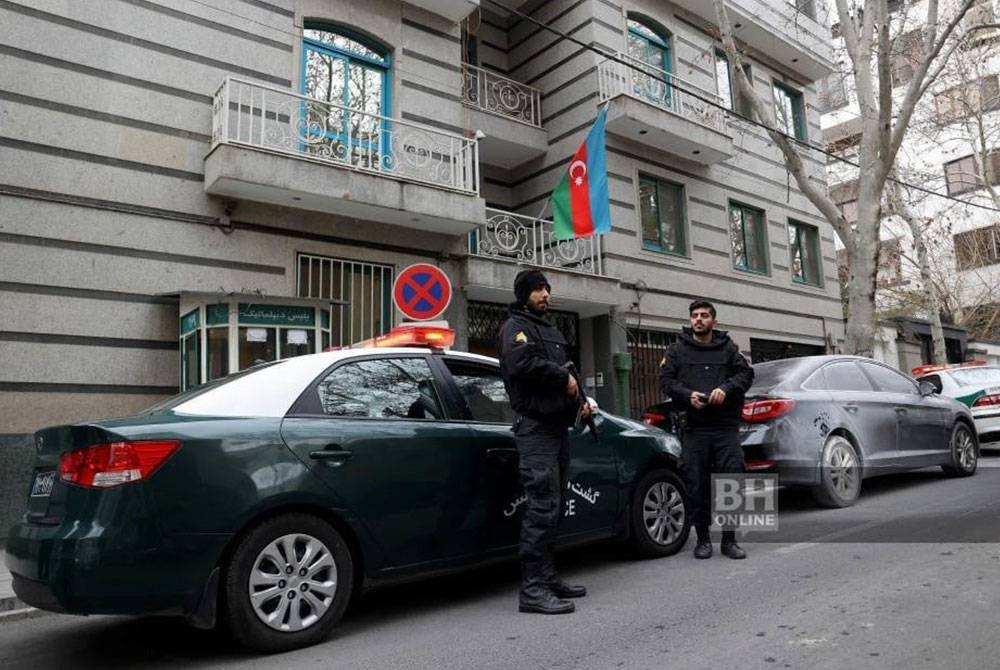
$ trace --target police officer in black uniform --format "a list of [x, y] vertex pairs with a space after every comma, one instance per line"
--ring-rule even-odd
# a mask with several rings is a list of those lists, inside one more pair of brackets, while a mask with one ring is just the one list
[[519, 611], [558, 614], [574, 612], [574, 604], [563, 599], [585, 596], [585, 587], [568, 585], [557, 576], [554, 566], [554, 547], [558, 524], [562, 516], [562, 503], [567, 484], [569, 457], [568, 430], [580, 412], [585, 420], [591, 409], [584, 403], [581, 407], [578, 380], [563, 366], [567, 361], [566, 340], [546, 316], [551, 288], [541, 271], [529, 269], [519, 272], [514, 281], [515, 302], [509, 306], [509, 317], [501, 327], [499, 346], [502, 376], [515, 414], [513, 429], [519, 457], [519, 472], [526, 499], [519, 546], [522, 570], [522, 584], [519, 596]]
[[[709, 533], [710, 519], [711, 473], [743, 473], [745, 468], [739, 431], [744, 395], [753, 382], [754, 372], [725, 331], [716, 330], [716, 309], [709, 301], [697, 300], [689, 305], [690, 328], [684, 328], [679, 340], [669, 347], [660, 366], [660, 388], [663, 395], [672, 399], [673, 406], [686, 411], [686, 421], [682, 431], [682, 453], [691, 514], [697, 537], [694, 555], [700, 559], [711, 558], [713, 551]], [[734, 529], [726, 528], [722, 532], [721, 552], [732, 559], [743, 559], [747, 554], [736, 542]]]

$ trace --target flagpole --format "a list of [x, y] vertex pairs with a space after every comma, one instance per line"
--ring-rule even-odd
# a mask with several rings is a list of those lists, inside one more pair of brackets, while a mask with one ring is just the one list
[[[544, 222], [542, 218], [548, 207], [551, 195], [545, 198], [541, 209], [536, 217], [532, 227], [534, 231], [539, 231], [535, 233], [534, 248], [538, 256], [539, 265], [544, 265], [544, 258], [545, 252], [544, 248], [545, 243]], [[539, 236], [541, 240], [541, 246], [539, 243]]]

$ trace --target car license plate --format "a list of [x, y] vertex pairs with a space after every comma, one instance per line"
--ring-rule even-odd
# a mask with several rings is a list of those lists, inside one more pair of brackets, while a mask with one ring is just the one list
[[46, 497], [51, 494], [55, 480], [56, 471], [48, 471], [36, 474], [31, 490], [30, 497]]

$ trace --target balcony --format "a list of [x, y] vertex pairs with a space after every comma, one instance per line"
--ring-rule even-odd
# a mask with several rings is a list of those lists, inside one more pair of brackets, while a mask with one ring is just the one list
[[[833, 72], [833, 48], [826, 22], [825, 3], [802, 0], [728, 0], [726, 4], [729, 18], [736, 39], [774, 58], [792, 70], [804, 74], [811, 80], [819, 80]], [[716, 21], [714, 3], [703, 0], [673, 0], [674, 3], [714, 25]]]
[[619, 304], [619, 281], [604, 274], [600, 238], [596, 236], [559, 242], [553, 238], [552, 222], [497, 209], [486, 208], [486, 222], [469, 234], [469, 255], [464, 266], [463, 289], [469, 299], [508, 303], [515, 274], [525, 265], [543, 268], [554, 289], [553, 307], [577, 312], [582, 317], [606, 314], [609, 306]]
[[477, 10], [480, 4], [479, 0], [423, 0], [419, 3], [411, 3], [425, 10], [447, 19], [450, 23], [456, 23], [463, 19], [476, 10]]
[[704, 165], [714, 164], [733, 157], [735, 152], [723, 110], [704, 101], [722, 102], [716, 93], [705, 90], [667, 72], [619, 52], [616, 59], [605, 59], [598, 66], [599, 94], [601, 102], [610, 101], [606, 125], [607, 131], [629, 139]]
[[205, 161], [205, 189], [209, 194], [323, 212], [447, 234], [465, 234], [485, 219], [484, 202], [479, 196], [478, 147], [476, 141], [427, 126], [317, 100], [283, 89], [229, 76], [215, 94], [213, 108], [212, 148]]
[[538, 89], [520, 83], [489, 70], [468, 64], [463, 64], [463, 103], [474, 111], [471, 126], [486, 133], [480, 141], [480, 160], [485, 163], [509, 169], [545, 153], [547, 149], [547, 133], [542, 129], [541, 108], [541, 93]]

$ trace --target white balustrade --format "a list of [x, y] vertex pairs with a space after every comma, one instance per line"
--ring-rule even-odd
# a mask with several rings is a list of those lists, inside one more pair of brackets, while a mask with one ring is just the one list
[[478, 149], [476, 140], [428, 126], [315, 99], [285, 89], [228, 76], [216, 93], [213, 106], [212, 146], [223, 144], [245, 146], [407, 181], [421, 183], [469, 194], [479, 194]]
[[552, 221], [545, 220], [496, 209], [487, 208], [487, 221], [472, 232], [469, 237], [471, 254], [483, 257], [580, 272], [592, 275], [604, 275], [599, 236], [558, 241], [554, 238]]

